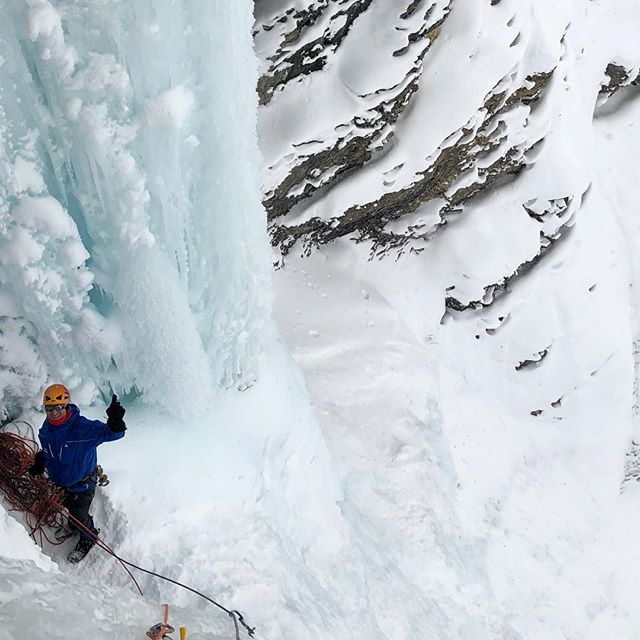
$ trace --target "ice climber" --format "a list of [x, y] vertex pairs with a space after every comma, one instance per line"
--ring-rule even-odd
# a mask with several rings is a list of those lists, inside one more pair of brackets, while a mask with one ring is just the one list
[[[63, 384], [54, 384], [45, 389], [43, 399], [46, 418], [38, 434], [42, 449], [37, 452], [34, 463], [29, 470], [30, 475], [40, 475], [46, 470], [50, 480], [65, 491], [62, 503], [73, 517], [94, 534], [98, 533], [89, 510], [95, 494], [97, 480], [97, 445], [122, 438], [126, 429], [124, 420], [125, 410], [114, 394], [110, 405], [106, 410], [107, 422], [88, 419], [80, 415], [78, 407], [70, 403], [71, 397], [68, 389]], [[69, 561], [75, 563], [83, 559], [95, 543], [95, 538], [69, 521], [66, 526], [56, 530], [56, 538], [60, 541], [79, 534], [79, 539], [75, 548], [68, 556]]]

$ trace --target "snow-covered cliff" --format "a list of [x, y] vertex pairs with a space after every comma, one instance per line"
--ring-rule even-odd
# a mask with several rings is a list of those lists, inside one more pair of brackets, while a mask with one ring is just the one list
[[288, 342], [303, 369], [350, 506], [347, 517], [366, 537], [371, 555], [388, 559], [369, 581], [367, 609], [379, 623], [378, 638], [568, 638], [635, 637], [640, 624], [634, 601], [639, 594], [635, 581], [637, 508], [637, 429], [639, 232], [633, 158], [638, 144], [640, 46], [634, 33], [640, 21], [637, 3], [578, 0], [564, 3], [512, 0], [316, 1], [256, 0], [255, 40], [262, 61], [259, 118], [265, 205], [278, 258], [276, 311]]

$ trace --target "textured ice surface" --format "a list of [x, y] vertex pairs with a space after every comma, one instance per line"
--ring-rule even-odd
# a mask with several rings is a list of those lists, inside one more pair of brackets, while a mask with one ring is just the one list
[[81, 401], [92, 400], [98, 391], [137, 389], [147, 402], [173, 405], [177, 396], [183, 406], [206, 403], [220, 385], [251, 383], [255, 375], [265, 316], [269, 309], [268, 278], [269, 263], [263, 210], [259, 198], [254, 86], [257, 72], [250, 41], [251, 14], [246, 4], [139, 2], [62, 2], [8, 0], [0, 38], [0, 320], [2, 341], [12, 336], [23, 345], [16, 351], [0, 351], [4, 416], [32, 399], [47, 378], [64, 378]]

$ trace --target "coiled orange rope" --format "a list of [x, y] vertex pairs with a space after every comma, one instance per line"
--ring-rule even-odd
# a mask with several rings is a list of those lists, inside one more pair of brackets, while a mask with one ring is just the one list
[[234, 624], [236, 640], [240, 640], [240, 624], [250, 637], [254, 637], [255, 629], [248, 625], [239, 611], [228, 609], [199, 591], [170, 578], [144, 568], [122, 558], [108, 545], [69, 513], [61, 502], [64, 492], [43, 476], [32, 477], [27, 471], [33, 463], [38, 448], [34, 439], [32, 426], [27, 423], [21, 423], [28, 427], [29, 435], [10, 433], [0, 428], [0, 489], [4, 494], [12, 509], [25, 514], [25, 518], [32, 537], [39, 536], [41, 546], [44, 539], [53, 544], [62, 544], [48, 538], [45, 527], [58, 527], [64, 524], [65, 518], [96, 541], [96, 545], [118, 560], [133, 581], [141, 595], [144, 594], [129, 567], [143, 572], [183, 588], [201, 597], [225, 612], [232, 618]]
[[35, 477], [28, 475], [27, 471], [34, 461], [34, 457], [38, 448], [34, 440], [32, 426], [25, 423], [30, 430], [32, 437], [6, 432], [3, 428], [0, 432], [0, 489], [4, 494], [12, 510], [24, 513], [27, 526], [34, 540], [38, 535], [40, 543], [45, 539], [52, 544], [60, 544], [49, 539], [45, 527], [57, 527], [62, 525], [64, 521], [61, 502], [63, 491], [55, 486], [43, 476]]

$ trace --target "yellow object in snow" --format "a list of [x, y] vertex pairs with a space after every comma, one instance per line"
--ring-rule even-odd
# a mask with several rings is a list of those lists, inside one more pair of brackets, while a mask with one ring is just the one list
[[180, 640], [187, 640], [187, 631], [186, 627], [180, 627], [179, 632], [180, 630]]

